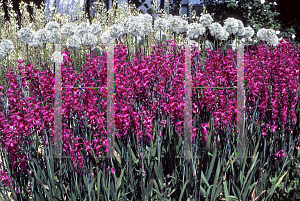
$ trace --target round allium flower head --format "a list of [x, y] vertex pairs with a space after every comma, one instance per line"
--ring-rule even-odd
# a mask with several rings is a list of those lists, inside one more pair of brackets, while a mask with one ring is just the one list
[[56, 51], [52, 54], [51, 61], [51, 62], [55, 62], [62, 63], [63, 59], [63, 57], [61, 53], [61, 52]]
[[238, 36], [243, 36], [245, 32], [243, 22], [240, 20], [238, 20], [238, 24], [239, 24], [237, 33], [235, 34]]
[[143, 36], [136, 36], [138, 37], [133, 37], [133, 43], [134, 43], [139, 47], [143, 45], [144, 45], [145, 41], [145, 37]]
[[219, 34], [216, 35], [216, 39], [223, 41], [227, 41], [228, 37], [229, 37], [229, 33], [227, 32], [225, 27], [222, 27], [222, 28]]
[[50, 40], [50, 36], [51, 32], [49, 30], [43, 29], [41, 29], [37, 31], [36, 34], [37, 39], [42, 43], [48, 43]]
[[279, 40], [279, 39], [277, 35], [276, 35], [271, 39], [273, 40], [268, 41], [268, 44], [274, 46], [274, 47], [278, 45], [279, 43], [280, 45]]
[[54, 30], [50, 32], [50, 38], [49, 42], [52, 43], [59, 43], [61, 39], [61, 32], [57, 30]]
[[29, 46], [32, 47], [41, 47], [42, 45], [42, 43], [37, 39], [36, 34], [37, 33], [34, 33], [34, 37], [31, 43], [29, 43]]
[[67, 38], [70, 37], [76, 33], [77, 29], [77, 25], [75, 23], [71, 22], [66, 24], [62, 27], [61, 31], [62, 35]]
[[97, 36], [101, 36], [99, 35], [103, 32], [102, 31], [101, 25], [97, 24], [93, 24], [89, 27], [91, 28], [91, 33], [96, 36], [99, 37]]
[[266, 34], [266, 41], [269, 41], [276, 40], [277, 35], [276, 34], [275, 30], [269, 29], [267, 29]]
[[251, 38], [254, 34], [254, 30], [249, 26], [247, 27], [245, 27], [244, 31], [245, 29], [245, 32], [243, 36], [243, 38], [248, 39], [246, 38]]
[[1, 44], [0, 46], [0, 59], [4, 58], [5, 56], [6, 58], [7, 53], [5, 52], [3, 47], [2, 46]]
[[212, 23], [210, 26], [208, 26], [210, 33], [213, 37], [216, 37], [217, 35], [221, 35], [219, 34], [223, 31], [223, 27], [217, 22]]
[[92, 52], [95, 56], [96, 54], [96, 57], [98, 57], [102, 55], [103, 53], [102, 47], [101, 49], [99, 46], [95, 46], [97, 47], [93, 48]]
[[60, 32], [60, 26], [57, 22], [53, 21], [51, 21], [47, 23], [45, 27], [46, 30], [50, 31], [59, 30]]
[[258, 30], [257, 34], [257, 38], [258, 40], [267, 41], [268, 39], [267, 33], [267, 29], [263, 28], [259, 29], [261, 30]]
[[74, 35], [68, 38], [67, 39], [66, 45], [68, 49], [74, 50], [79, 49], [81, 45], [81, 41], [78, 36], [79, 35], [74, 34], [76, 35]]
[[182, 27], [183, 27], [181, 31], [182, 32], [187, 32], [189, 27], [189, 25], [187, 21], [185, 20], [180, 21], [182, 22]]
[[112, 38], [122, 38], [124, 34], [125, 31], [123, 26], [122, 25], [114, 24], [110, 27], [109, 32], [109, 33]]
[[143, 21], [146, 23], [148, 23], [152, 25], [152, 16], [148, 14], [141, 14], [138, 16], [142, 18], [142, 22]]
[[0, 44], [3, 48], [3, 50], [6, 54], [7, 53], [13, 50], [14, 48], [14, 46], [11, 40], [3, 40]]
[[199, 22], [202, 26], [207, 27], [213, 22], [213, 19], [210, 14], [204, 14], [200, 17]]
[[34, 34], [34, 33], [31, 29], [27, 27], [25, 27], [21, 28], [18, 32], [18, 36], [21, 43], [29, 43], [33, 40]]
[[224, 21], [224, 27], [225, 27], [227, 32], [230, 34], [236, 34], [238, 32], [239, 24], [238, 20], [237, 20], [234, 18], [230, 18], [232, 17], [228, 18]]
[[[166, 33], [165, 33], [161, 31], [161, 41], [163, 42], [167, 40], [167, 37]], [[157, 31], [156, 35], [155, 33], [155, 38], [157, 42], [160, 42], [160, 31]]]
[[143, 36], [144, 34], [144, 28], [141, 18], [137, 17], [134, 17], [133, 20], [129, 21], [128, 24], [128, 33], [130, 33], [133, 37], [138, 36]]
[[101, 37], [101, 40], [103, 44], [110, 44], [114, 43], [115, 39], [116, 38], [111, 37], [110, 33], [108, 32], [110, 31], [107, 31], [103, 33]]
[[155, 20], [154, 23], [154, 29], [158, 31], [165, 31], [167, 27], [168, 24], [166, 20], [162, 18], [159, 18]]
[[172, 16], [174, 17], [170, 17], [168, 23], [169, 30], [172, 32], [176, 32], [177, 34], [181, 32], [184, 32], [185, 30], [185, 24], [181, 21], [183, 21], [180, 16]]
[[122, 25], [124, 29], [124, 33], [128, 33], [128, 27], [130, 22], [135, 20], [135, 16], [129, 16], [127, 17], [126, 17], [122, 24]]
[[148, 14], [141, 14], [137, 17], [140, 17], [142, 22], [144, 31], [144, 35], [148, 35], [151, 34], [152, 30], [153, 32], [152, 27], [152, 16]]
[[91, 32], [91, 28], [89, 24], [85, 22], [83, 22], [77, 27], [77, 31], [76, 34], [81, 38], [86, 34]]
[[84, 35], [82, 39], [82, 44], [87, 47], [91, 47], [90, 48], [95, 46], [97, 43], [97, 36], [94, 35], [90, 33], [88, 33]]
[[199, 23], [191, 23], [188, 28], [187, 33], [187, 37], [191, 39], [197, 39], [202, 35], [205, 33], [205, 27], [204, 27]]

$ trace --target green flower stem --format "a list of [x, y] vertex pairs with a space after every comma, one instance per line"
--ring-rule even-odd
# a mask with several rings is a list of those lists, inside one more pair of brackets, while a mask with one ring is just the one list
[[27, 56], [27, 62], [26, 63], [30, 62], [29, 61], [28, 48], [28, 44], [26, 44], [26, 48]]
[[45, 55], [44, 62], [47, 63], [47, 55], [46, 46], [46, 42], [44, 45], [44, 53]]
[[[34, 55], [34, 59], [35, 67], [37, 67], [36, 60], [36, 48], [34, 48], [35, 54]], [[38, 67], [38, 69], [39, 69], [39, 68]]]
[[76, 57], [75, 50], [73, 50], [73, 54], [74, 64], [74, 70], [76, 73]]

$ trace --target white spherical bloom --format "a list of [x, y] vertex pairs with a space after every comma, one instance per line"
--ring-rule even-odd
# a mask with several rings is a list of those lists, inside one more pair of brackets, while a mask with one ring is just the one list
[[154, 29], [158, 31], [165, 31], [167, 27], [168, 24], [166, 20], [162, 18], [159, 18], [155, 20], [154, 23]]
[[144, 45], [145, 41], [145, 37], [143, 36], [136, 36], [138, 37], [133, 37], [133, 44], [134, 42], [137, 46], [141, 47], [140, 46]]
[[277, 36], [276, 34], [276, 36], [271, 39], [273, 40], [268, 41], [268, 44], [271, 45], [275, 47], [279, 44], [281, 44], [279, 42], [279, 38]]
[[213, 19], [210, 14], [204, 14], [200, 17], [199, 22], [201, 24], [203, 25], [201, 26], [208, 27], [213, 21]]
[[148, 14], [140, 14], [139, 17], [141, 17], [143, 21], [144, 21], [152, 25], [152, 16]]
[[60, 43], [61, 37], [61, 32], [57, 30], [54, 30], [50, 32], [50, 38], [49, 42], [52, 43]]
[[114, 24], [110, 27], [109, 32], [110, 36], [113, 38], [122, 38], [125, 32], [124, 27], [122, 25]]
[[187, 21], [186, 20], [182, 20], [182, 23], [183, 27], [181, 31], [182, 32], [187, 32], [188, 30], [189, 25]]
[[124, 33], [128, 33], [128, 27], [130, 22], [135, 20], [135, 16], [129, 16], [127, 17], [126, 17], [122, 24], [122, 25], [124, 28]]
[[219, 40], [223, 41], [227, 41], [230, 34], [228, 33], [225, 27], [222, 27], [222, 30], [224, 31], [219, 32], [221, 33], [217, 35], [216, 38]]
[[210, 33], [213, 37], [216, 37], [217, 35], [221, 35], [219, 34], [223, 31], [223, 27], [217, 22], [212, 23], [210, 26], [208, 26]]
[[31, 43], [29, 43], [29, 46], [32, 47], [41, 47], [42, 45], [42, 43], [37, 39], [36, 34], [37, 33], [34, 33], [34, 37]]
[[34, 34], [34, 33], [31, 29], [27, 27], [25, 27], [21, 28], [18, 32], [18, 36], [21, 43], [29, 43], [33, 40]]
[[70, 36], [72, 37], [67, 38], [67, 42], [66, 45], [68, 49], [74, 50], [79, 49], [81, 45], [81, 41], [78, 36], [79, 35], [74, 34], [76, 35]]
[[98, 57], [102, 55], [103, 53], [103, 52], [102, 48], [101, 48], [97, 46], [98, 47], [93, 48], [92, 52], [95, 56], [96, 54], [96, 57]]
[[180, 16], [172, 16], [174, 17], [170, 17], [168, 23], [169, 30], [172, 32], [176, 32], [177, 34], [181, 32], [184, 32], [185, 28], [185, 26]]
[[47, 23], [45, 27], [45, 29], [49, 31], [60, 30], [60, 26], [57, 22], [53, 21], [51, 21]]
[[254, 30], [249, 26], [247, 27], [245, 27], [244, 31], [245, 29], [245, 32], [243, 36], [243, 38], [248, 39], [246, 38], [251, 38], [254, 34]]
[[133, 37], [138, 36], [143, 36], [144, 34], [144, 28], [143, 24], [141, 20], [142, 19], [138, 17], [134, 17], [133, 20], [129, 21], [128, 24], [128, 33], [130, 33]]
[[277, 35], [276, 36], [275, 30], [269, 29], [268, 28], [266, 33], [267, 39], [267, 41], [271, 41], [275, 39], [276, 39]]
[[0, 59], [4, 58], [5, 56], [6, 58], [7, 53], [5, 52], [3, 47], [2, 46], [1, 44], [0, 46]]
[[150, 35], [153, 30], [152, 29], [152, 16], [148, 14], [140, 14], [139, 17], [141, 17], [141, 20], [143, 24], [144, 34], [145, 35]]
[[37, 31], [36, 34], [37, 39], [42, 43], [48, 43], [50, 40], [50, 36], [51, 32], [49, 30], [43, 29], [41, 29]]
[[202, 35], [205, 33], [205, 27], [204, 27], [199, 23], [191, 23], [188, 28], [187, 33], [187, 37], [191, 39], [197, 39]]
[[237, 20], [234, 18], [227, 18], [224, 22], [224, 27], [225, 27], [227, 32], [230, 34], [236, 34], [238, 32], [239, 24], [238, 20]]
[[6, 53], [11, 52], [14, 48], [14, 46], [11, 40], [3, 40], [0, 44], [3, 48], [3, 51]]
[[89, 24], [84, 22], [83, 22], [77, 27], [77, 30], [76, 34], [81, 38], [86, 34], [91, 32], [91, 28]]
[[110, 31], [107, 31], [103, 33], [101, 37], [101, 40], [103, 44], [110, 44], [114, 43], [115, 39], [116, 38], [112, 38], [109, 32]]
[[[161, 31], [161, 41], [163, 42], [167, 40], [167, 37], [166, 33]], [[160, 42], [160, 31], [157, 31], [156, 35], [155, 33], [155, 38], [156, 42]]]
[[77, 27], [75, 23], [71, 22], [66, 24], [62, 27], [61, 31], [62, 35], [67, 38], [70, 37], [76, 33], [77, 29]]
[[91, 47], [90, 48], [95, 46], [97, 43], [97, 36], [94, 35], [90, 33], [88, 33], [84, 35], [82, 39], [82, 44], [87, 47]]
[[91, 28], [91, 33], [96, 36], [99, 37], [97, 36], [101, 36], [99, 35], [103, 32], [102, 31], [101, 25], [97, 24], [93, 24], [89, 27]]
[[267, 41], [267, 36], [266, 32], [267, 34], [267, 29], [263, 28], [259, 30], [258, 30], [257, 34], [257, 38], [258, 40]]
[[[213, 43], [211, 41], [207, 40], [206, 39], [205, 48], [205, 52], [207, 48], [210, 48], [208, 49], [212, 51], [213, 49]], [[202, 45], [202, 49], [204, 49], [204, 42]]]
[[237, 36], [243, 36], [245, 32], [243, 22], [240, 20], [238, 20], [239, 25], [238, 26], [238, 31], [236, 33]]

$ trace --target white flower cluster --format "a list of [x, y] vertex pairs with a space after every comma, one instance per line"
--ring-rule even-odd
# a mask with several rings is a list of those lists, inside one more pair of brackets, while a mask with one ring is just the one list
[[48, 43], [50, 40], [50, 31], [45, 29], [41, 29], [36, 32], [36, 36], [37, 40], [38, 40], [42, 43]]
[[111, 37], [110, 33], [108, 32], [110, 31], [107, 31], [103, 33], [101, 37], [101, 40], [103, 44], [110, 44], [114, 43], [115, 39]]
[[[207, 40], [206, 39], [205, 47], [205, 51], [208, 47], [210, 51], [211, 50], [212, 52], [213, 48], [213, 43], [211, 41]], [[204, 44], [203, 42], [201, 50], [202, 49], [204, 49]]]
[[110, 27], [109, 32], [110, 36], [113, 38], [122, 38], [125, 33], [124, 27], [122, 25], [114, 24]]
[[200, 17], [199, 22], [202, 26], [207, 27], [213, 22], [213, 19], [210, 14], [204, 14]]
[[168, 27], [171, 32], [176, 32], [177, 34], [181, 32], [185, 32], [187, 28], [187, 25], [185, 20], [184, 20], [179, 16], [172, 16], [174, 17], [169, 17], [168, 20], [169, 20], [168, 23]]
[[21, 43], [27, 44], [31, 42], [32, 42], [34, 36], [34, 32], [29, 28], [28, 27], [25, 27], [21, 28], [18, 32], [18, 36]]
[[61, 32], [63, 36], [67, 38], [72, 36], [76, 33], [77, 29], [77, 27], [75, 23], [71, 22], [66, 24], [62, 27], [62, 28]]
[[91, 33], [94, 35], [98, 37], [98, 35], [99, 37], [102, 32], [102, 29], [100, 25], [98, 24], [93, 24], [89, 27], [91, 28]]
[[161, 18], [159, 18], [155, 20], [154, 23], [154, 29], [160, 31], [165, 31], [167, 28], [168, 23], [165, 19]]
[[249, 26], [247, 27], [245, 27], [244, 31], [245, 29], [245, 32], [243, 36], [245, 39], [250, 38], [254, 35], [254, 30]]
[[78, 34], [77, 36], [76, 34], [68, 38], [67, 39], [66, 45], [67, 47], [68, 48], [72, 50], [74, 50], [79, 49], [81, 45], [81, 41], [78, 36]]
[[0, 59], [6, 57], [7, 53], [10, 52], [14, 49], [14, 46], [11, 40], [3, 40], [0, 44]]
[[273, 39], [277, 37], [275, 30], [262, 28], [263, 29], [261, 29], [257, 32], [257, 36], [258, 40], [269, 41], [275, 40]]
[[138, 16], [142, 18], [141, 19], [143, 26], [144, 31], [144, 35], [150, 35], [153, 30], [152, 29], [152, 16], [148, 14], [141, 14]]
[[238, 31], [236, 33], [237, 36], [243, 36], [245, 32], [244, 27], [244, 26], [241, 20], [237, 20], [238, 22]]
[[204, 28], [201, 24], [197, 23], [191, 23], [188, 28], [187, 33], [187, 37], [191, 39], [195, 39], [195, 40], [199, 38], [199, 37], [205, 33], [205, 26]]
[[84, 35], [91, 32], [91, 28], [89, 24], [85, 22], [82, 22], [77, 28], [76, 34], [80, 37], [78, 38], [83, 38]]
[[63, 59], [63, 55], [62, 57], [61, 52], [55, 51], [52, 56], [51, 58], [51, 62], [60, 63], [62, 63]]
[[227, 41], [229, 36], [229, 33], [227, 31], [225, 27], [221, 27], [223, 28], [221, 29], [219, 34], [217, 35], [216, 36], [217, 39], [223, 41]]
[[59, 43], [61, 38], [60, 29], [60, 27], [58, 23], [54, 21], [51, 21], [47, 23], [45, 27], [45, 30], [48, 30], [50, 33], [49, 38], [49, 42], [52, 43]]
[[95, 46], [97, 43], [97, 36], [94, 35], [90, 33], [88, 33], [84, 35], [82, 39], [82, 44], [87, 47], [91, 47], [90, 48]]
[[227, 18], [224, 22], [224, 25], [226, 29], [226, 31], [230, 34], [236, 34], [239, 30], [239, 23], [237, 19], [233, 18], [229, 17], [231, 18]]
[[131, 18], [131, 19], [128, 23], [127, 31], [131, 34], [131, 36], [135, 37], [136, 36], [140, 36], [144, 35], [144, 28], [143, 23], [141, 19], [142, 18], [140, 18], [136, 16], [136, 17]]
[[32, 42], [30, 43], [29, 44], [30, 47], [34, 47], [37, 48], [42, 46], [42, 45], [41, 41], [37, 39], [37, 35], [35, 31], [34, 33], [34, 36]]
[[210, 33], [213, 37], [217, 37], [215, 36], [220, 35], [223, 30], [222, 26], [217, 22], [212, 23], [210, 26], [208, 26]]

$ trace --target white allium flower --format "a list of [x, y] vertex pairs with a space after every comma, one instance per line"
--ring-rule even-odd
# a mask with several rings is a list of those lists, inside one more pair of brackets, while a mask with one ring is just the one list
[[91, 33], [96, 36], [99, 37], [97, 36], [101, 36], [99, 35], [103, 32], [102, 31], [101, 25], [97, 24], [93, 24], [89, 27], [91, 28]]
[[103, 33], [101, 37], [101, 40], [103, 44], [110, 44], [114, 43], [115, 39], [116, 38], [112, 38], [109, 32], [110, 31], [107, 31]]
[[36, 36], [36, 31], [34, 34], [34, 37], [31, 43], [29, 43], [29, 46], [32, 47], [41, 47], [42, 45], [42, 43], [38, 40]]
[[158, 31], [165, 31], [167, 27], [168, 23], [165, 19], [161, 18], [159, 18], [155, 20], [154, 23], [154, 29]]
[[81, 38], [86, 34], [91, 32], [91, 28], [89, 24], [85, 22], [83, 22], [77, 27], [77, 31], [76, 34]]
[[187, 32], [189, 27], [189, 25], [187, 21], [186, 20], [182, 20], [182, 23], [183, 27], [181, 31], [182, 32]]
[[103, 53], [103, 52], [102, 48], [101, 48], [97, 46], [98, 47], [93, 48], [92, 53], [96, 55], [96, 57], [98, 57], [102, 55]]
[[227, 41], [229, 36], [229, 34], [226, 29], [225, 27], [222, 27], [223, 30], [220, 32], [221, 33], [216, 36], [216, 37], [218, 40]]
[[128, 33], [130, 33], [133, 37], [136, 36], [143, 36], [144, 34], [144, 28], [141, 18], [137, 17], [135, 17], [130, 21], [128, 23], [128, 28], [127, 26]]
[[127, 17], [126, 17], [122, 24], [124, 28], [124, 32], [127, 33], [128, 33], [128, 27], [130, 22], [135, 20], [135, 16], [129, 16]]
[[197, 39], [202, 35], [205, 33], [205, 27], [204, 27], [199, 23], [191, 23], [188, 28], [187, 33], [187, 37], [191, 39]]
[[238, 30], [236, 34], [238, 36], [243, 36], [245, 32], [243, 22], [240, 20], [238, 20], [239, 26], [238, 25]]
[[49, 30], [43, 29], [41, 29], [37, 31], [36, 34], [37, 39], [42, 43], [48, 43], [50, 40], [50, 36], [51, 32]]
[[71, 22], [66, 24], [62, 27], [61, 32], [62, 33], [64, 37], [68, 38], [75, 34], [77, 30], [77, 27], [75, 23]]
[[81, 41], [78, 36], [79, 35], [74, 34], [76, 35], [74, 35], [68, 38], [67, 39], [66, 45], [68, 49], [74, 50], [79, 49], [81, 45]]
[[177, 34], [181, 32], [184, 32], [185, 30], [185, 24], [181, 21], [183, 21], [180, 16], [172, 16], [174, 17], [170, 17], [168, 23], [169, 30], [172, 32], [176, 32]]
[[3, 40], [0, 44], [3, 48], [3, 51], [6, 53], [11, 52], [14, 48], [14, 46], [11, 40]]
[[217, 35], [221, 35], [219, 34], [223, 31], [223, 27], [217, 22], [212, 23], [210, 26], [208, 26], [210, 33], [213, 37], [216, 37]]
[[[137, 36], [137, 37], [133, 37], [133, 43], [136, 43], [138, 47], [139, 45], [139, 47], [143, 45], [144, 45], [145, 41], [145, 37], [143, 36]], [[137, 42], [136, 39], [137, 38]]]
[[18, 32], [18, 36], [21, 43], [29, 43], [33, 40], [34, 34], [34, 33], [31, 29], [27, 27], [25, 27], [21, 28]]
[[45, 29], [49, 31], [60, 30], [60, 26], [57, 22], [53, 21], [51, 21], [47, 23], [45, 27]]
[[1, 44], [0, 46], [0, 59], [4, 58], [5, 56], [6, 58], [7, 53], [5, 52], [3, 47], [2, 46]]
[[141, 19], [143, 25], [144, 31], [144, 35], [150, 35], [153, 30], [152, 29], [152, 16], [148, 14], [141, 14], [138, 16], [142, 18]]
[[[207, 40], [206, 39], [205, 48], [205, 52], [207, 48], [210, 48], [208, 49], [212, 51], [213, 49], [213, 43], [211, 41]], [[202, 49], [204, 49], [204, 42], [202, 45]]]
[[245, 29], [245, 32], [243, 36], [243, 38], [248, 39], [246, 38], [251, 38], [254, 34], [254, 30], [249, 26], [247, 27], [245, 27], [244, 31]]
[[51, 62], [60, 63], [62, 63], [63, 59], [63, 55], [62, 57], [61, 52], [56, 51], [52, 54], [51, 61]]
[[122, 38], [125, 32], [124, 27], [122, 25], [114, 24], [110, 27], [109, 32], [110, 36], [113, 38]]
[[143, 18], [143, 22], [144, 21], [152, 25], [152, 16], [148, 14], [140, 14], [139, 17]]
[[52, 43], [60, 43], [61, 37], [61, 32], [57, 30], [54, 30], [50, 32], [50, 38], [49, 42]]
[[[167, 40], [167, 36], [165, 32], [161, 31], [161, 41], [163, 42]], [[155, 33], [155, 38], [157, 42], [160, 42], [160, 31], [157, 31], [156, 35]]]
[[273, 39], [277, 37], [277, 36], [275, 32], [275, 30], [269, 29], [265, 29], [263, 28], [259, 30], [257, 34], [257, 38], [260, 40], [267, 41], [275, 40]]
[[279, 43], [279, 38], [277, 36], [276, 34], [276, 36], [271, 39], [273, 40], [268, 41], [268, 44], [274, 46], [274, 47], [278, 45]]
[[237, 20], [234, 18], [230, 18], [232, 17], [228, 18], [224, 21], [224, 27], [225, 27], [227, 32], [230, 34], [236, 34], [238, 32], [239, 24], [238, 20]]
[[201, 26], [208, 27], [213, 21], [213, 19], [210, 14], [204, 14], [200, 17], [199, 22], [201, 24], [203, 25]]
[[95, 46], [97, 43], [97, 36], [94, 35], [90, 33], [88, 33], [84, 35], [82, 39], [82, 44], [87, 47], [91, 47], [90, 48]]

